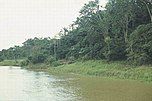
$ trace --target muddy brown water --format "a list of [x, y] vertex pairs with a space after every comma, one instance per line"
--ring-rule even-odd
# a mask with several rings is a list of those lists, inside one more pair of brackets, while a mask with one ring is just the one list
[[27, 71], [29, 70], [20, 69], [20, 67], [6, 67], [1, 66], [0, 69], [0, 101], [152, 101], [152, 84], [144, 83], [136, 81], [126, 80], [115, 80], [96, 77], [92, 77], [76, 75], [68, 74], [70, 75], [48, 75], [47, 73], [41, 72]]

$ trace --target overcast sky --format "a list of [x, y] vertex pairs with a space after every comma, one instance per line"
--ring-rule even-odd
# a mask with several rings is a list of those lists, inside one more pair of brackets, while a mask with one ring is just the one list
[[[64, 27], [66, 27], [72, 23], [76, 18], [79, 14], [79, 11], [85, 3], [86, 3], [90, 0], [0, 0], [0, 50], [9, 48], [10, 47], [15, 45], [19, 45], [29, 38], [40, 37], [52, 37], [56, 34]], [[100, 4], [105, 5], [106, 1], [107, 0], [100, 0]]]

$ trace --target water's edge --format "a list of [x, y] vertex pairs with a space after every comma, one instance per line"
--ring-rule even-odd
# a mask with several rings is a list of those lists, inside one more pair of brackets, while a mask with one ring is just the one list
[[31, 71], [24, 69], [19, 68], [21, 67], [12, 67], [8, 66], [8, 67], [4, 66], [6, 67], [0, 67], [0, 101], [16, 100], [27, 101], [80, 101], [131, 101], [150, 101], [152, 98], [151, 93], [152, 95], [152, 85], [140, 82], [127, 80], [116, 80], [98, 77], [87, 76], [68, 74], [52, 74], [42, 71]]

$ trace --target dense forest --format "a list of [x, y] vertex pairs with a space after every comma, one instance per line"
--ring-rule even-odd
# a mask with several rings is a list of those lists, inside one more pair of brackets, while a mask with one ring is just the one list
[[100, 5], [98, 0], [88, 2], [88, 3], [83, 6], [79, 13], [80, 13], [76, 20], [68, 27], [63, 28], [58, 34], [58, 38], [39, 38], [29, 39], [24, 42], [22, 46], [15, 46], [8, 49], [3, 49], [0, 53], [0, 61], [7, 60], [11, 60], [24, 59], [23, 65], [28, 65], [29, 63], [33, 64], [40, 63], [44, 63], [51, 64], [52, 62], [60, 60], [71, 61], [79, 59], [86, 60], [99, 59], [103, 59], [109, 61], [126, 61], [131, 64], [137, 65], [141, 65], [152, 64], [152, 0], [109, 0], [105, 8]]

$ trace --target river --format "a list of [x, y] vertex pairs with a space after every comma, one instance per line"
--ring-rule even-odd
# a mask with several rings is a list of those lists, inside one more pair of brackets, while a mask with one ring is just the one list
[[152, 84], [144, 83], [135, 81], [123, 80], [118, 80], [106, 79], [97, 77], [93, 77], [74, 75], [71, 74], [67, 75], [48, 75], [47, 73], [30, 71], [22, 69], [19, 67], [9, 67], [5, 66], [5, 67], [1, 66], [0, 69], [0, 101], [152, 101]]

